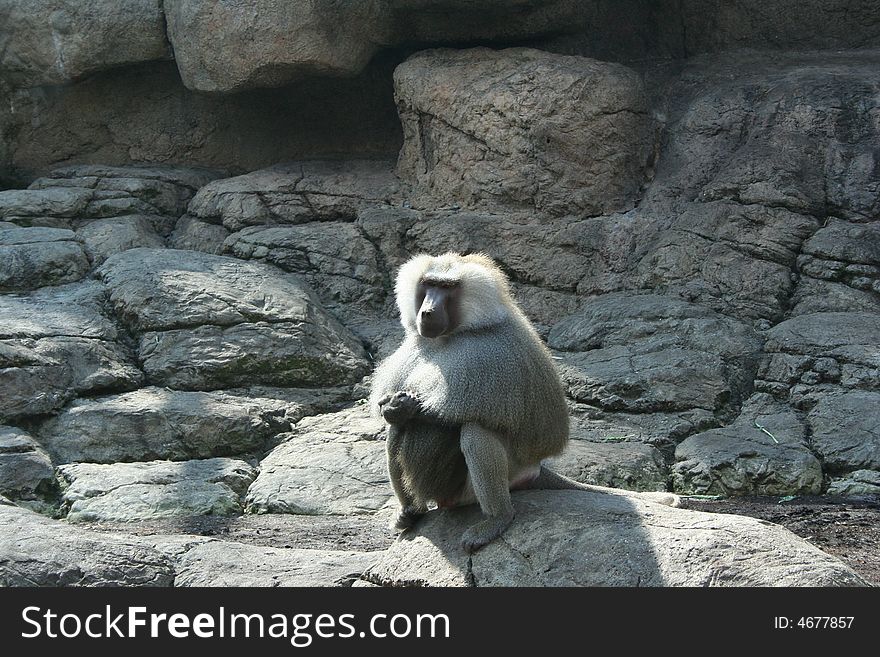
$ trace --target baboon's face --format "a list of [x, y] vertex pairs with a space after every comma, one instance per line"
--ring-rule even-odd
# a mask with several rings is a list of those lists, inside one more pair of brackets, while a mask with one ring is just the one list
[[427, 338], [438, 338], [449, 334], [455, 330], [459, 323], [459, 299], [461, 291], [460, 281], [446, 278], [438, 278], [426, 276], [420, 280], [416, 290], [415, 306], [417, 310], [416, 321], [416, 327], [420, 335]]

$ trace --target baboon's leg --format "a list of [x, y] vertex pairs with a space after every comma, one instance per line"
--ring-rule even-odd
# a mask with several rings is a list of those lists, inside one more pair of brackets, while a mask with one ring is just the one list
[[507, 528], [513, 519], [514, 512], [510, 497], [508, 476], [509, 472], [508, 455], [503, 444], [494, 433], [474, 424], [466, 424], [462, 427], [460, 442], [475, 497], [486, 517], [466, 530], [462, 537], [462, 545], [466, 551], [473, 552], [497, 537]]

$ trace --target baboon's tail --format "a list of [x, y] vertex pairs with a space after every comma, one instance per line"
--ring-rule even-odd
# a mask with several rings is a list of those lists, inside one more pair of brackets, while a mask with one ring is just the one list
[[678, 508], [681, 499], [676, 494], [665, 492], [638, 492], [593, 485], [583, 484], [555, 472], [542, 465], [539, 474], [533, 480], [518, 487], [518, 489], [547, 490], [577, 490], [622, 495]]

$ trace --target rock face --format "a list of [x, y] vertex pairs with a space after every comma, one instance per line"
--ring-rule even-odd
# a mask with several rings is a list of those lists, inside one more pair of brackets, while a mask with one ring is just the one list
[[293, 432], [261, 462], [260, 473], [247, 493], [248, 511], [255, 513], [335, 514], [342, 515], [374, 513], [389, 503], [393, 496], [386, 470], [385, 443], [377, 439], [383, 432], [383, 423], [370, 417], [365, 406], [334, 414], [307, 418], [296, 425]]
[[0, 228], [0, 292], [25, 291], [45, 286], [72, 282], [80, 279], [90, 270], [90, 265], [81, 245], [75, 241], [75, 234], [69, 230], [46, 228]]
[[301, 386], [353, 383], [368, 371], [361, 346], [341, 325], [327, 315], [300, 280], [264, 265], [248, 264], [231, 258], [173, 250], [133, 249], [109, 258], [98, 272], [110, 291], [110, 298], [121, 318], [130, 328], [140, 334], [139, 357], [150, 382], [186, 389], [212, 389], [250, 384]]
[[479, 516], [476, 508], [430, 513], [414, 530], [401, 537], [365, 575], [366, 581], [389, 586], [855, 586], [865, 583], [847, 567], [780, 527], [750, 518], [682, 510], [615, 495], [569, 491], [534, 491], [514, 494], [517, 517], [500, 542], [496, 541], [470, 556], [459, 547], [461, 532]]
[[81, 530], [14, 506], [0, 506], [0, 586], [169, 586], [173, 583], [174, 571], [169, 559], [146, 541], [128, 537], [97, 534]]
[[[601, 214], [631, 207], [643, 182], [653, 148], [653, 131], [643, 84], [634, 72], [624, 67], [576, 57], [559, 56], [525, 48], [496, 51], [477, 49], [464, 51], [441, 50], [418, 53], [395, 70], [395, 94], [404, 131], [404, 144], [398, 163], [398, 174], [439, 204], [459, 204], [469, 207], [502, 206], [536, 210], [542, 214], [561, 215], [570, 213]], [[564, 95], [554, 94], [553, 89], [567, 89]]]
[[14, 427], [0, 426], [0, 493], [12, 499], [34, 499], [38, 493], [46, 492], [54, 483], [54, 472], [50, 458], [43, 448], [26, 432]]
[[264, 586], [269, 587], [348, 586], [379, 558], [376, 553], [335, 551], [283, 549], [216, 541], [203, 543], [188, 550], [181, 559], [175, 580], [175, 586]]
[[119, 463], [104, 465], [81, 463], [62, 466], [58, 469], [63, 488], [63, 503], [68, 510], [67, 517], [68, 521], [93, 521], [97, 520], [126, 521], [173, 517], [189, 517], [203, 515], [228, 515], [241, 513], [241, 497], [255, 476], [255, 471], [244, 461], [216, 458], [181, 462], [156, 461], [144, 463]]
[[4, 75], [19, 85], [33, 86], [68, 83], [100, 70], [140, 62], [170, 57], [170, 50], [165, 39], [161, 0], [124, 0], [117, 2], [80, 3], [75, 0], [56, 0], [38, 5], [20, 0], [5, 0], [0, 6], [0, 41], [3, 45], [0, 67]]
[[268, 439], [289, 426], [281, 411], [263, 406], [259, 399], [249, 399], [222, 393], [177, 391], [153, 387], [146, 387], [136, 391], [119, 395], [76, 401], [59, 414], [41, 425], [39, 432], [41, 439], [57, 463], [87, 462], [108, 463], [157, 459], [184, 460], [245, 453], [260, 450]]

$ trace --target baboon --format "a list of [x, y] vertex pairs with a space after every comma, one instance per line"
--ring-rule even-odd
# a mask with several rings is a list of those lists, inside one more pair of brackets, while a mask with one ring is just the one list
[[[560, 453], [569, 441], [569, 421], [564, 389], [549, 351], [513, 299], [507, 277], [487, 255], [447, 253], [441, 256], [417, 255], [404, 264], [398, 274], [394, 291], [406, 335], [401, 346], [376, 369], [370, 398], [371, 408], [388, 421], [387, 448], [389, 475], [401, 508], [396, 527], [406, 529], [428, 510], [429, 502], [445, 507], [478, 502], [486, 518], [467, 529], [462, 538], [463, 549], [472, 552], [500, 535], [515, 517], [509, 490], [531, 488], [606, 491], [610, 489], [579, 484], [545, 468], [540, 461]], [[662, 495], [654, 501], [672, 503], [676, 498]]]

